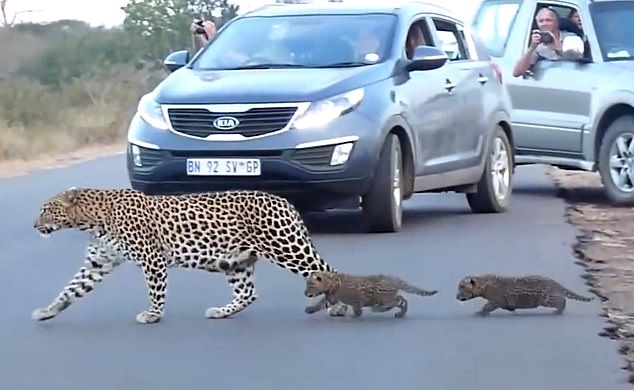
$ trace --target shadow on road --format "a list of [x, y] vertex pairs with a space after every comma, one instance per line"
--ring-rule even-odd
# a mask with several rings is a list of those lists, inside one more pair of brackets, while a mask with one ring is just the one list
[[513, 189], [513, 196], [518, 195], [522, 195], [537, 196], [542, 197], [553, 198], [557, 196], [558, 192], [557, 188], [551, 185], [530, 185], [532, 186], [524, 185], [519, 186], [515, 186]]
[[[366, 234], [365, 223], [361, 211], [349, 210], [333, 210], [328, 212], [318, 213], [312, 213], [304, 215], [305, 221], [311, 233], [320, 234]], [[468, 209], [442, 208], [419, 208], [415, 209], [405, 209], [403, 213], [403, 227], [404, 229], [422, 225], [429, 225], [429, 224], [447, 217], [471, 214]]]
[[522, 195], [551, 198], [557, 197], [562, 198], [571, 203], [588, 203], [605, 206], [611, 206], [611, 204], [605, 195], [603, 187], [587, 186], [581, 185], [567, 188], [561, 187], [557, 187], [550, 185], [523, 185], [519, 186], [515, 186], [513, 190], [513, 196]]
[[576, 186], [567, 188], [561, 187], [558, 192], [558, 196], [564, 199], [568, 202], [572, 204], [584, 203], [593, 204], [599, 206], [606, 206], [612, 208], [619, 208], [619, 206], [612, 204], [605, 194], [603, 187], [581, 186]]

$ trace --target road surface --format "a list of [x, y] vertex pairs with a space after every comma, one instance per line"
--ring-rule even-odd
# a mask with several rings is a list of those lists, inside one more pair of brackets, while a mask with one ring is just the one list
[[258, 264], [256, 273], [259, 298], [251, 307], [231, 319], [205, 320], [204, 309], [226, 303], [232, 296], [222, 276], [198, 271], [171, 271], [166, 316], [156, 325], [139, 325], [133, 317], [148, 305], [140, 269], [130, 265], [120, 268], [94, 291], [52, 321], [37, 323], [30, 319], [32, 309], [48, 305], [81, 264], [85, 237], [77, 232], [59, 232], [44, 241], [31, 227], [42, 200], [71, 186], [127, 187], [123, 156], [113, 156], [69, 167], [0, 181], [0, 280], [3, 314], [0, 324], [0, 381], [6, 390], [197, 389], [249, 390], [380, 389], [593, 390], [629, 389], [616, 343], [596, 335], [604, 326], [598, 301], [587, 303], [570, 301], [564, 316], [552, 316], [549, 309], [518, 313], [496, 312], [486, 319], [472, 314], [484, 304], [480, 299], [460, 305], [455, 299], [457, 281], [468, 272], [541, 273], [554, 277], [580, 293], [589, 295], [570, 251], [576, 232], [563, 221], [564, 206], [540, 167], [520, 168], [510, 211], [503, 215], [472, 215], [462, 194], [423, 195], [406, 203], [405, 227], [401, 234], [358, 234], [356, 216], [344, 213], [310, 220], [319, 251], [338, 269], [357, 273], [392, 272], [440, 293], [424, 299], [409, 295], [410, 310], [406, 319], [394, 320], [391, 314], [368, 313], [361, 321], [350, 318], [330, 318], [323, 312], [309, 316], [304, 314], [303, 280], [265, 261]]

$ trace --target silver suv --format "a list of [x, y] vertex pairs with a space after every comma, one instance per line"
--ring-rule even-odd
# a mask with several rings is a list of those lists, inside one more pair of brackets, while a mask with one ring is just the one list
[[506, 211], [512, 192], [513, 160], [513, 136], [509, 121], [510, 102], [496, 68], [485, 51], [462, 24], [445, 9], [432, 4], [413, 2], [401, 5], [326, 4], [267, 6], [230, 20], [207, 46], [191, 58], [186, 50], [175, 51], [163, 62], [172, 73], [139, 101], [138, 110], [128, 126], [128, 174], [133, 188], [152, 194], [244, 189], [259, 189], [283, 195], [304, 211], [325, 210], [345, 203], [361, 208], [369, 232], [396, 232], [402, 227], [402, 203], [416, 193], [453, 191], [463, 193], [474, 213], [497, 213]]
[[[566, 169], [578, 169], [599, 172], [608, 198], [618, 205], [634, 205], [634, 24], [634, 0], [579, 0], [575, 1], [497, 0], [483, 0], [472, 21], [472, 26], [491, 55], [500, 66], [512, 101], [512, 118], [517, 164], [544, 163]], [[512, 76], [513, 67], [528, 46], [531, 30], [536, 29], [535, 18], [538, 8], [549, 7], [558, 13], [560, 29], [577, 34], [564, 39], [563, 48], [569, 53], [566, 59], [555, 61], [541, 60], [522, 76], [516, 78]], [[582, 31], [568, 17], [574, 9], [578, 12], [582, 23]]]

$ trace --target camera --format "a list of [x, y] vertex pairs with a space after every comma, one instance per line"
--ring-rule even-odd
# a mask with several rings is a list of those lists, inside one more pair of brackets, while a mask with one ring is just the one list
[[195, 33], [198, 34], [206, 35], [206, 32], [203, 26], [203, 20], [199, 20], [194, 23], [200, 27], [195, 28]]
[[546, 31], [534, 30], [533, 33], [537, 33], [540, 35], [540, 39], [542, 43], [547, 44], [549, 44], [553, 43], [553, 39], [552, 35], [548, 32]]

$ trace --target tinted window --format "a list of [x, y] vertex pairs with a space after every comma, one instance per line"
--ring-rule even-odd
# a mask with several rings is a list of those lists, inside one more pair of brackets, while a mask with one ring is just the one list
[[353, 66], [383, 62], [390, 51], [397, 16], [389, 14], [365, 14], [363, 15], [306, 15], [275, 17], [249, 17], [236, 20], [224, 28], [201, 54], [194, 65], [194, 69], [228, 69], [260, 64], [283, 66], [320, 67], [349, 62], [355, 63]]
[[590, 12], [601, 51], [604, 61], [613, 61], [627, 59], [634, 60], [634, 26], [632, 22], [634, 19], [634, 1], [615, 1], [613, 2], [598, 2], [590, 4]]
[[467, 49], [463, 40], [455, 24], [450, 22], [434, 19], [434, 25], [435, 25], [440, 47], [447, 55], [450, 61], [468, 59]]
[[473, 20], [472, 27], [474, 33], [478, 35], [480, 41], [488, 51], [490, 55], [498, 57], [502, 56], [507, 43], [511, 27], [514, 21], [520, 6], [521, 1], [517, 0], [503, 0], [499, 1], [484, 1], [478, 10]]

